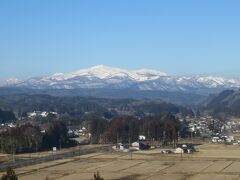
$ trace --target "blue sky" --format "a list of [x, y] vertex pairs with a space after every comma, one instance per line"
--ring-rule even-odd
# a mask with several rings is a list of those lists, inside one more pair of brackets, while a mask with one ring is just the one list
[[240, 76], [240, 1], [236, 0], [201, 0], [197, 1], [189, 0], [111, 0], [33, 0], [0, 0], [0, 79], [15, 77], [23, 79], [34, 76], [48, 75], [57, 72], [67, 72], [100, 64], [129, 69], [135, 69], [143, 67], [156, 69], [172, 75], [193, 74], [203, 74], [236, 77]]

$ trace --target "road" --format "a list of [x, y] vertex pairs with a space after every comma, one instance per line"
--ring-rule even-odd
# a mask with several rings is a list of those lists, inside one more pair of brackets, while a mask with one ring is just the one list
[[5, 171], [8, 167], [17, 168], [25, 166], [34, 165], [32, 164], [37, 164], [41, 163], [55, 160], [60, 159], [66, 158], [69, 157], [79, 156], [88, 154], [100, 152], [109, 151], [109, 146], [103, 146], [99, 147], [95, 147], [87, 149], [81, 150], [74, 150], [72, 151], [55, 154], [47, 155], [47, 156], [30, 159], [24, 160], [20, 160], [15, 162], [11, 162], [0, 164], [0, 172], [3, 171]]

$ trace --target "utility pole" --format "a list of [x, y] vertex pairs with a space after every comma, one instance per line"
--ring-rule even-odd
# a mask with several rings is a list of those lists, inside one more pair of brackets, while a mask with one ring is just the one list
[[182, 160], [183, 150], [181, 150], [181, 162]]
[[117, 133], [117, 145], [118, 143], [118, 131]]
[[80, 143], [78, 141], [78, 154], [80, 157]]
[[36, 155], [37, 157], [38, 146], [38, 142], [37, 141], [35, 142], [36, 148]]
[[132, 151], [130, 149], [131, 143], [130, 132], [129, 135], [129, 150], [131, 158], [132, 161]]
[[0, 152], [4, 151], [3, 150], [3, 146], [2, 148], [3, 144], [3, 141], [2, 143], [3, 139], [1, 138], [0, 137], [1, 143], [1, 151]]
[[129, 137], [129, 149], [131, 145], [130, 139], [130, 135]]
[[13, 145], [13, 141], [11, 137], [11, 148], [12, 154], [12, 158], [13, 164], [15, 162], [14, 151]]
[[59, 140], [59, 150], [61, 150], [61, 137]]

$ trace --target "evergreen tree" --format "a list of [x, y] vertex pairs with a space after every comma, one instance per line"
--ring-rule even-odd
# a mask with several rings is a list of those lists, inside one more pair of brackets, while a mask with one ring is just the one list
[[18, 180], [18, 178], [13, 169], [9, 167], [7, 170], [7, 173], [2, 176], [1, 179], [2, 180]]
[[91, 180], [103, 180], [105, 179], [101, 177], [99, 173], [99, 172], [95, 173], [94, 174], [94, 178]]

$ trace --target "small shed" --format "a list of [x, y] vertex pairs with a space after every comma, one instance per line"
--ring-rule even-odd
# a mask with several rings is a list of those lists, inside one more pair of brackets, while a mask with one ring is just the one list
[[180, 147], [176, 148], [176, 150], [174, 152], [174, 153], [179, 154], [183, 154], [184, 152], [185, 151], [181, 148]]
[[136, 147], [139, 148], [139, 142], [133, 142], [132, 145], [132, 147]]

